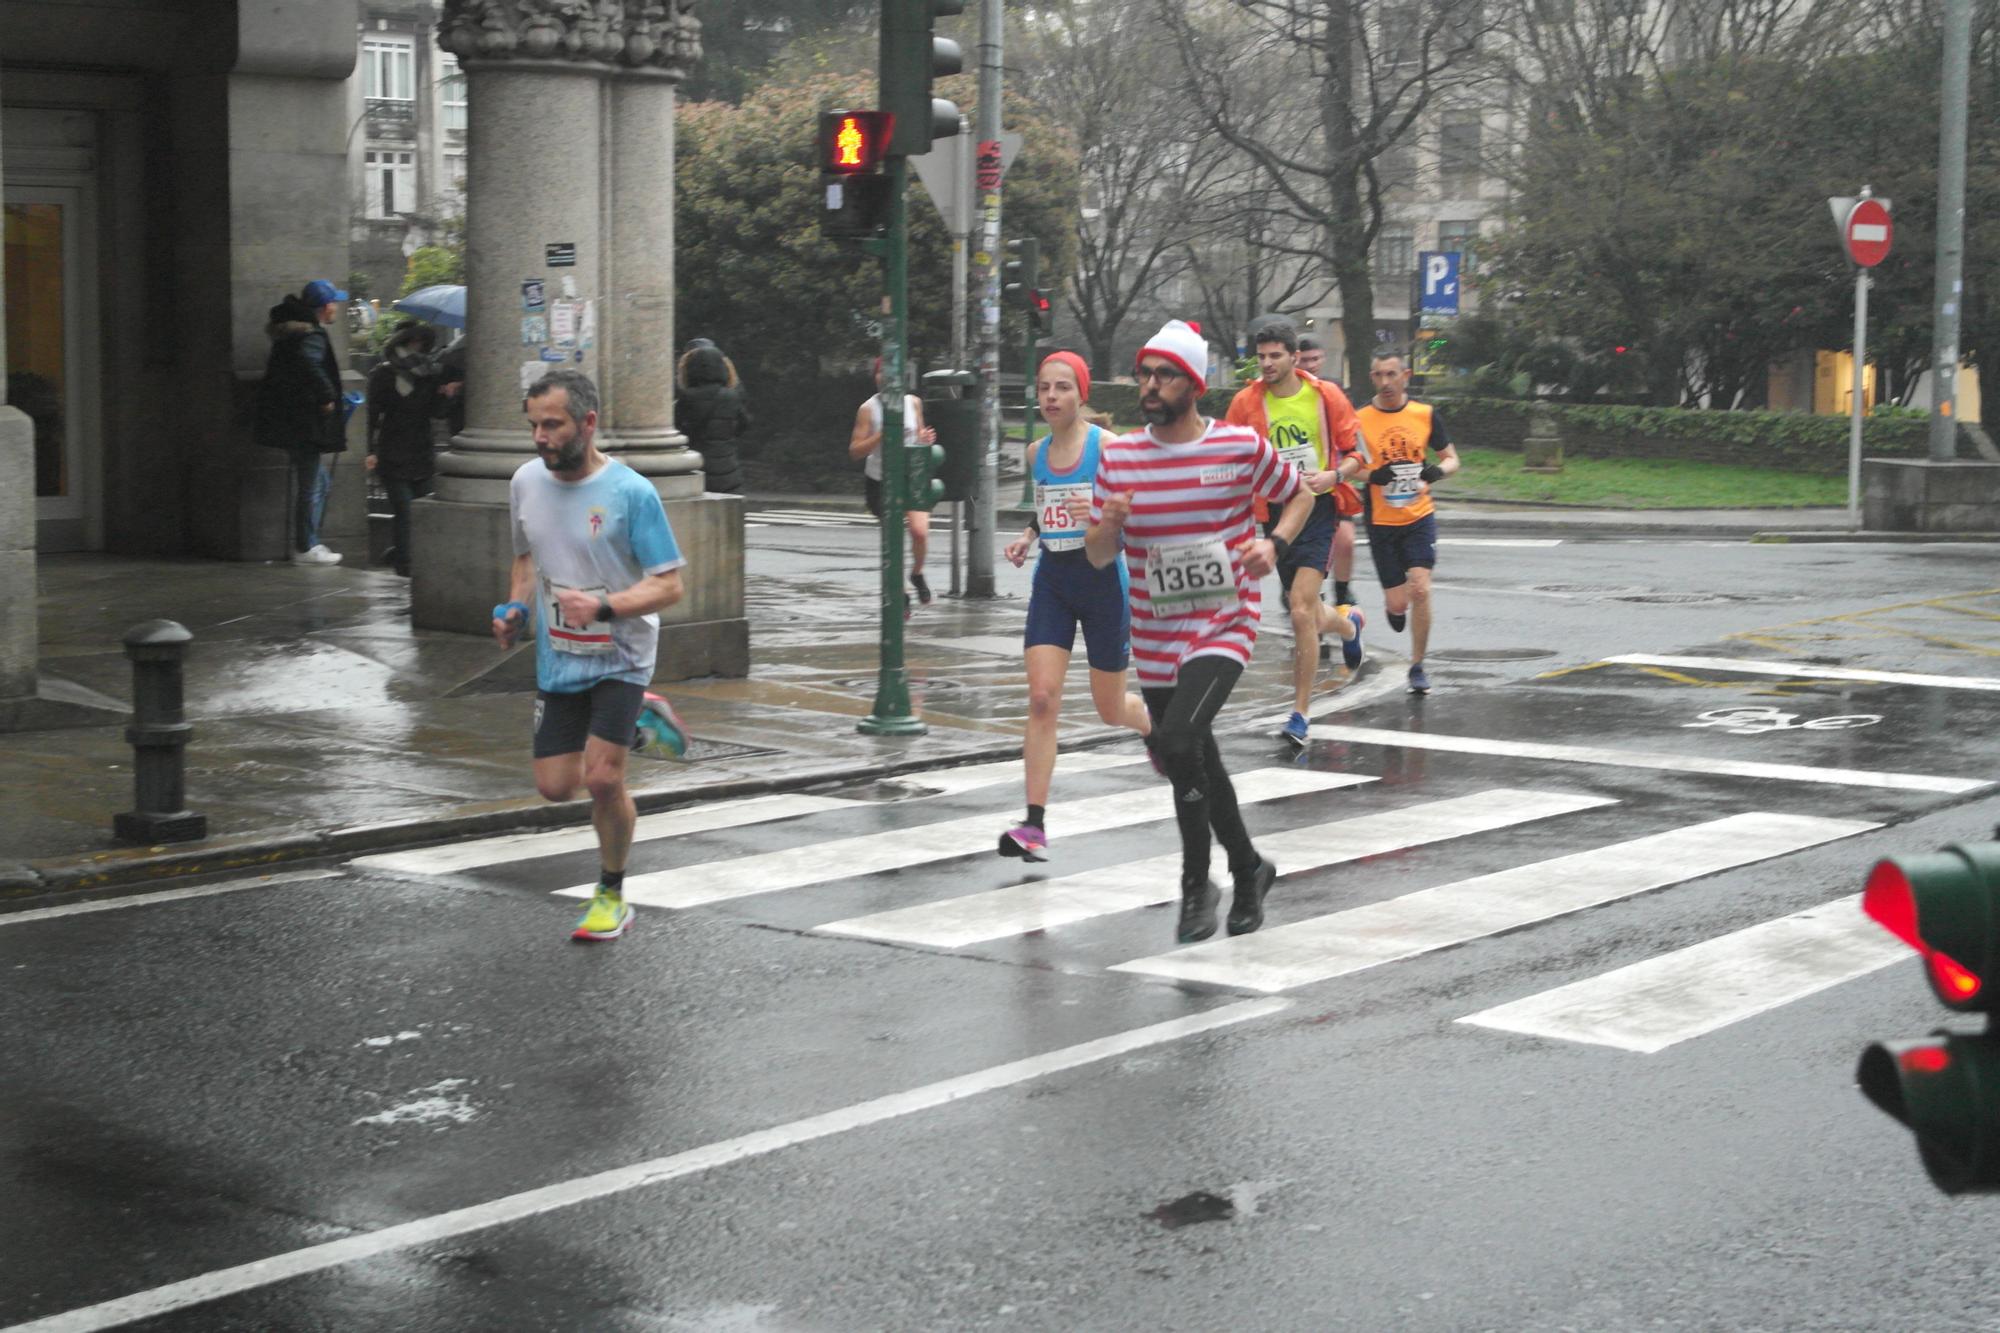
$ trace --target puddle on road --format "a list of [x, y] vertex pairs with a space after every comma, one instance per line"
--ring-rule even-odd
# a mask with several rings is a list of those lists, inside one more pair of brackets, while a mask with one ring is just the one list
[[1170, 1230], [1201, 1223], [1230, 1220], [1236, 1216], [1236, 1205], [1231, 1199], [1205, 1191], [1196, 1191], [1179, 1199], [1164, 1203], [1150, 1213], [1145, 1215]]

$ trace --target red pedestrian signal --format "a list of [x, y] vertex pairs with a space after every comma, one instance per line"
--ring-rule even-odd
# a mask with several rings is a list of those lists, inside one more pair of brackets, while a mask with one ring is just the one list
[[[1947, 1193], [2000, 1191], [2000, 1040], [1990, 1020], [1987, 1032], [1966, 1034], [1940, 1031], [1923, 1040], [1878, 1043], [1866, 1049], [1856, 1070], [1857, 1085], [1872, 1103], [1913, 1131], [1924, 1167], [1935, 1185]], [[1935, 996], [1953, 1012], [2000, 1012], [2000, 996], [1983, 984], [2000, 960], [2000, 843], [1953, 844], [1933, 854], [1882, 859], [1869, 871], [1862, 896], [1862, 911], [1924, 958], [1926, 978]]]
[[893, 129], [894, 117], [886, 111], [839, 111], [821, 114], [819, 132], [821, 171], [842, 176], [876, 172], [885, 156]]
[[1863, 912], [1924, 957], [1927, 976], [1938, 999], [1954, 1011], [1992, 1012], [1996, 998], [1986, 992], [1982, 979], [1992, 970], [2000, 925], [2000, 844], [1952, 845], [1935, 854], [1882, 860], [1871, 870], [1863, 892]]

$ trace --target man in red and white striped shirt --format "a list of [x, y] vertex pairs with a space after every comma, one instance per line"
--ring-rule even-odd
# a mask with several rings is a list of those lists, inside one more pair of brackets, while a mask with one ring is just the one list
[[[1214, 934], [1219, 890], [1209, 879], [1211, 827], [1226, 853], [1235, 888], [1227, 923], [1230, 935], [1252, 932], [1263, 923], [1262, 903], [1278, 871], [1251, 845], [1211, 724], [1250, 660], [1261, 616], [1260, 583], [1309, 517], [1314, 501], [1295, 468], [1252, 428], [1201, 417], [1197, 404], [1206, 387], [1207, 347], [1197, 327], [1173, 319], [1140, 350], [1136, 370], [1146, 430], [1103, 443], [1085, 547], [1092, 564], [1104, 568], [1123, 552], [1129, 573], [1133, 659], [1154, 729], [1148, 741], [1173, 787], [1183, 850], [1179, 942], [1190, 943]], [[1251, 511], [1255, 494], [1284, 505], [1270, 539], [1261, 537]]]

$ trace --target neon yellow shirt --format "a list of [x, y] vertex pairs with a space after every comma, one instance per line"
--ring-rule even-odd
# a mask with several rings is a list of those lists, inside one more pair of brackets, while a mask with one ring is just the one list
[[1300, 389], [1289, 397], [1277, 397], [1266, 388], [1264, 396], [1269, 442], [1285, 458], [1304, 472], [1322, 471], [1326, 466], [1326, 446], [1322, 426], [1322, 402], [1319, 395], [1301, 382]]

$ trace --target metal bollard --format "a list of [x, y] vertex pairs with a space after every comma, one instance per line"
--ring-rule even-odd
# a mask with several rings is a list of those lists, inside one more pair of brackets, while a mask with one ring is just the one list
[[206, 818], [185, 810], [184, 750], [192, 729], [183, 716], [183, 660], [193, 635], [177, 622], [157, 620], [134, 627], [122, 638], [126, 654], [133, 663], [133, 717], [125, 737], [135, 750], [135, 810], [114, 815], [114, 834], [120, 842], [151, 844], [199, 840], [206, 837]]

